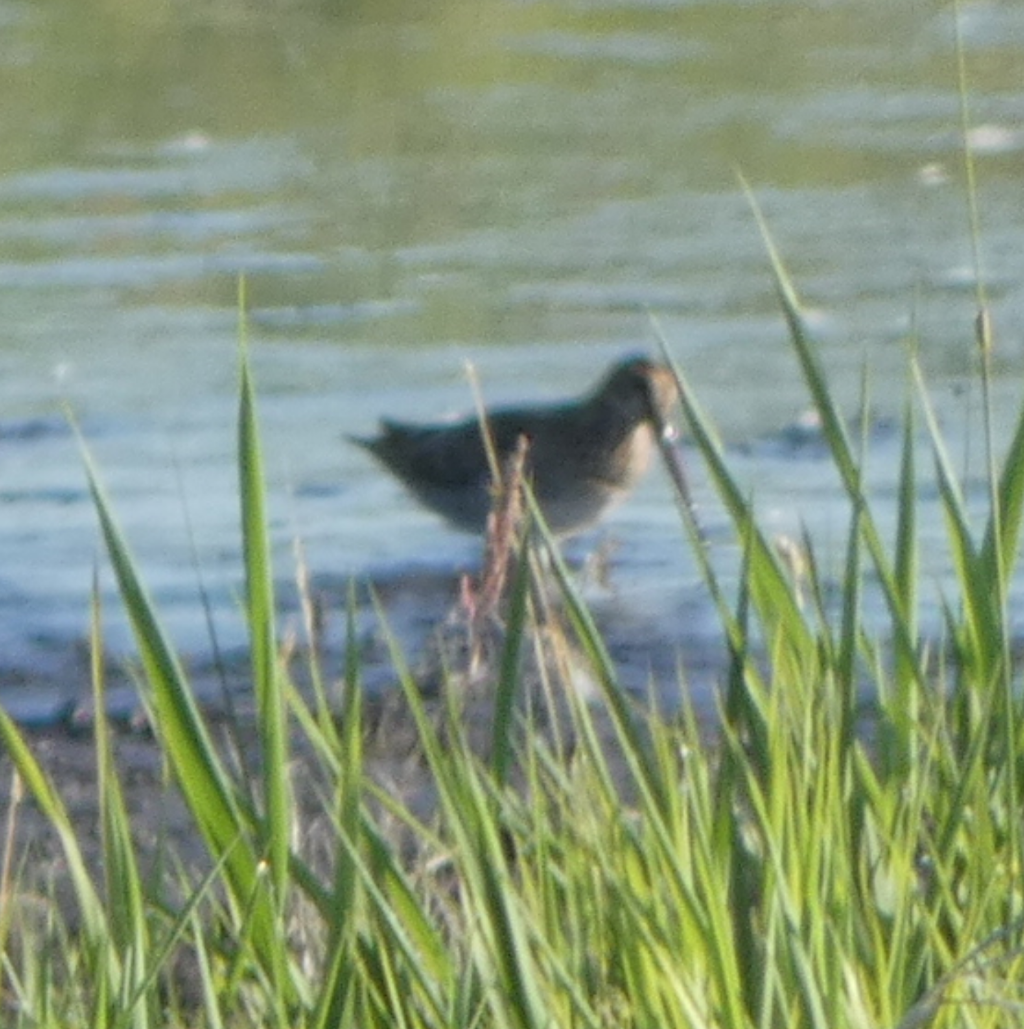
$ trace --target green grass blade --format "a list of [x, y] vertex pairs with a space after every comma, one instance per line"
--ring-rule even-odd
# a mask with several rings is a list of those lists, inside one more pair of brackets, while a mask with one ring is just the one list
[[[875, 679], [878, 705], [886, 713], [879, 726], [880, 738], [879, 752], [885, 776], [902, 776], [919, 761], [919, 744], [916, 731], [920, 710], [921, 693], [918, 685], [921, 672], [920, 643], [912, 654], [901, 648], [896, 651], [891, 682], [879, 666]], [[912, 404], [908, 403], [905, 409], [897, 501], [897, 520], [894, 559], [894, 584], [900, 596], [900, 609], [905, 617], [907, 638], [919, 640], [918, 618], [919, 545], [917, 523], [918, 495], [915, 434], [915, 423]]]
[[249, 819], [237, 803], [230, 779], [218, 757], [177, 656], [164, 633], [98, 477], [89, 452], [82, 441], [81, 449], [89, 486], [103, 536], [148, 683], [155, 724], [185, 800], [214, 860], [230, 850], [225, 873], [235, 904], [247, 904], [254, 896], [258, 898], [253, 915], [253, 934], [258, 955], [265, 968], [271, 969], [280, 958], [279, 931], [265, 891], [257, 885], [258, 863], [249, 834]]
[[418, 689], [392, 637], [387, 635], [402, 692], [416, 725], [420, 741], [439, 794], [439, 798], [456, 842], [455, 849], [464, 885], [469, 892], [482, 938], [471, 948], [484, 981], [491, 984], [492, 1002], [500, 1019], [525, 1029], [548, 1025], [536, 980], [536, 972], [527, 941], [528, 933], [518, 911], [494, 810], [486, 795], [454, 720], [454, 707], [448, 709], [452, 738], [446, 751], [431, 724]]
[[[602, 695], [619, 735], [625, 743], [624, 752], [637, 785], [651, 797], [654, 806], [663, 813], [668, 810], [669, 802], [650, 756], [643, 745], [634, 716], [623, 690], [619, 687], [614, 664], [589, 610], [579, 593], [558, 546], [548, 528], [535, 498], [527, 485], [524, 492], [533, 525], [543, 541], [560, 589], [566, 612], [573, 627], [579, 645], [587, 657], [602, 688]], [[581, 728], [589, 728], [584, 719]]]
[[335, 740], [337, 757], [335, 799], [336, 830], [342, 844], [336, 856], [329, 906], [324, 911], [328, 926], [328, 965], [317, 985], [318, 993], [312, 1025], [319, 1026], [340, 1025], [352, 1001], [354, 974], [351, 959], [351, 949], [356, 938], [356, 921], [361, 899], [361, 882], [352, 852], [358, 853], [362, 837], [363, 741], [363, 693], [358, 671], [352, 664], [356, 650], [354, 615], [354, 597], [350, 586], [347, 613], [347, 642], [350, 666], [342, 719], [342, 735]]
[[860, 475], [844, 420], [836, 405], [804, 319], [801, 301], [774, 242], [755, 196], [745, 181], [740, 180], [758, 225], [769, 259], [779, 299], [800, 366], [815, 408], [821, 420], [822, 435], [829, 447], [835, 464], [849, 495], [855, 498], [859, 496], [857, 487]]
[[[1024, 516], [1024, 406], [1021, 407], [1015, 432], [1004, 457], [996, 495], [1000, 519], [990, 518], [988, 523], [981, 551], [981, 559], [984, 567], [994, 569], [1000, 566], [1008, 580], [1012, 576], [1019, 550], [1022, 520]], [[1001, 551], [1001, 561], [995, 551], [997, 545]], [[996, 531], [997, 523], [999, 528], [998, 539]]]
[[262, 454], [258, 433], [254, 392], [247, 354], [243, 344], [240, 362], [240, 394], [238, 418], [238, 456], [246, 593], [246, 609], [250, 639], [250, 650], [261, 740], [267, 856], [279, 911], [283, 909], [288, 881], [289, 850], [291, 827], [291, 800], [288, 779], [288, 750], [286, 705], [277, 658], [271, 557], [268, 537]]
[[104, 906], [89, 875], [84, 856], [66, 808], [50, 780], [32, 753], [24, 738], [8, 714], [0, 706], [0, 741], [27, 789], [43, 814], [58, 834], [87, 937], [94, 945], [105, 947], [109, 936], [109, 928]]
[[963, 631], [957, 633], [962, 647], [961, 657], [980, 683], [993, 684], [1003, 666], [1006, 625], [1001, 603], [1004, 591], [994, 588], [997, 569], [987, 564], [974, 542], [958, 479], [943, 441], [919, 366], [914, 361], [913, 368], [919, 396], [931, 442], [942, 508], [945, 519], [957, 581], [961, 591], [959, 616]]
[[132, 556], [118, 526], [89, 454], [83, 442], [82, 450], [90, 491], [149, 685], [157, 723], [174, 766], [187, 787], [186, 795], [194, 805], [198, 824], [218, 854], [233, 840], [241, 823], [240, 812], [234, 802], [229, 779], [221, 767], [181, 665], [156, 616], [155, 609], [139, 576]]
[[[897, 527], [895, 548], [894, 575], [895, 586], [899, 593], [901, 607], [909, 635], [915, 639], [917, 635], [917, 624], [919, 561], [919, 550], [917, 526], [917, 475], [915, 455], [915, 422], [912, 405], [906, 404], [903, 422], [903, 436], [898, 493]], [[898, 680], [902, 687], [908, 686], [910, 677], [906, 668], [898, 668]], [[908, 656], [902, 653], [900, 660], [905, 662]]]
[[841, 736], [844, 752], [853, 745], [858, 688], [856, 660], [861, 633], [861, 599], [863, 576], [860, 544], [862, 537], [859, 512], [852, 512], [842, 587], [842, 613], [839, 634], [839, 647], [833, 663], [837, 685], [842, 692], [841, 705]]
[[[651, 319], [661, 344], [664, 356], [676, 379], [681, 403], [693, 442], [704, 460], [713, 482], [748, 554], [748, 574], [746, 582], [754, 608], [763, 623], [765, 639], [784, 639], [792, 661], [798, 665], [813, 653], [816, 645], [813, 635], [809, 630], [792, 586], [780, 566], [773, 548], [756, 525], [752, 504], [730, 472], [716, 434], [701, 408], [684, 374], [672, 357], [657, 322]], [[697, 547], [698, 560], [725, 625], [735, 627], [710, 563], [705, 547]]]
[[[97, 573], [94, 568], [91, 609], [91, 671], [94, 713], [94, 732], [101, 833], [111, 947], [121, 959], [125, 979], [118, 986], [119, 999], [115, 1025], [143, 1029], [151, 1024], [150, 1011], [144, 1000], [143, 984], [147, 981], [150, 952], [150, 939], [143, 898], [143, 892], [127, 810], [114, 762], [106, 709], [102, 654], [101, 608]], [[125, 1000], [134, 993], [134, 1001]]]
[[861, 489], [861, 475], [842, 416], [836, 404], [804, 318], [800, 300], [772, 238], [755, 196], [742, 176], [741, 182], [758, 225], [768, 254], [780, 301], [801, 370], [822, 426], [822, 435], [851, 502], [860, 510], [865, 543], [878, 576], [889, 611], [898, 658], [908, 668], [916, 667], [916, 641], [903, 606], [903, 595], [896, 582], [894, 569], [888, 558], [868, 502]]
[[[193, 888], [160, 941], [147, 955], [148, 960], [145, 974], [136, 984], [134, 995], [129, 998], [122, 1014], [122, 1020], [158, 986], [158, 977], [161, 971], [172, 963], [176, 948], [190, 925], [197, 929], [198, 910], [200, 905], [216, 888], [221, 879], [228, 854], [224, 853], [209, 870], [198, 885]], [[204, 949], [201, 938], [203, 933], [200, 928], [197, 934], [200, 940], [192, 940], [202, 961], [201, 953]], [[157, 1017], [152, 1022], [158, 1025], [162, 1024]], [[216, 1018], [210, 1025], [217, 1025]]]

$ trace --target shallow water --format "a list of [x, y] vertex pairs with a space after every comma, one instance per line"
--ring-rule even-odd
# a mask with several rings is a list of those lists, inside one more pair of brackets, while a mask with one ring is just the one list
[[[952, 448], [973, 476], [981, 457], [972, 382], [974, 292], [949, 4], [934, 2], [622, 2], [347, 4], [335, 15], [303, 4], [260, 13], [232, 5], [23, 4], [0, 1], [0, 311], [0, 698], [34, 714], [84, 689], [80, 660], [98, 541], [77, 447], [61, 405], [73, 409], [176, 643], [199, 664], [211, 649], [197, 583], [208, 591], [219, 638], [229, 651], [243, 641], [234, 456], [238, 275], [246, 275], [252, 354], [266, 444], [279, 578], [291, 579], [291, 539], [301, 537], [315, 578], [338, 604], [348, 577], [431, 585], [404, 591], [410, 637], [446, 604], [439, 584], [476, 561], [476, 546], [417, 509], [342, 435], [369, 431], [380, 413], [423, 419], [471, 406], [462, 364], [473, 360], [490, 401], [559, 397], [588, 387], [610, 359], [653, 344], [646, 311], [654, 310], [771, 533], [809, 532], [837, 568], [849, 516], [827, 460], [780, 434], [806, 408], [755, 223], [735, 174], [749, 179], [814, 319], [825, 365], [852, 416], [865, 367], [881, 429], [872, 436], [870, 478], [884, 514], [894, 493], [898, 435], [883, 429], [906, 398], [904, 337], [915, 332]], [[1024, 8], [996, 0], [962, 4], [982, 226], [982, 259], [998, 340], [996, 399], [1001, 434], [1017, 416], [1024, 317], [1022, 159]], [[578, 558], [611, 541], [610, 585], [590, 591], [630, 680], [640, 684], [650, 668], [670, 683], [681, 646], [698, 692], [710, 703], [721, 636], [681, 534], [664, 477], [656, 474], [597, 532], [572, 545]], [[690, 473], [720, 562], [736, 562], [723, 517], [697, 466]], [[925, 581], [939, 587], [948, 570], [936, 509], [923, 518]], [[106, 641], [114, 654], [131, 649], [104, 569]]]

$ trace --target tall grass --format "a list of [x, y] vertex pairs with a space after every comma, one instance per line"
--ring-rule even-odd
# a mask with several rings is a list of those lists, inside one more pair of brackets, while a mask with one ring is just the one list
[[[539, 622], [525, 559], [514, 573], [504, 646], [494, 670], [495, 719], [490, 748], [477, 749], [460, 715], [457, 678], [434, 708], [421, 694], [396, 643], [391, 646], [401, 710], [415, 729], [429, 805], [377, 782], [365, 758], [364, 709], [356, 647], [350, 646], [342, 712], [332, 710], [314, 658], [311, 695], [297, 689], [279, 652], [253, 382], [242, 350], [239, 404], [239, 489], [256, 718], [253, 780], [225, 761], [144, 585], [88, 450], [82, 449], [101, 530], [135, 636], [157, 740], [209, 857], [201, 870], [167, 858], [155, 880], [142, 874], [109, 734], [100, 718], [95, 729], [103, 876], [90, 867], [58, 790], [18, 729], [0, 711], [0, 735], [26, 789], [59, 835], [70, 879], [73, 910], [50, 896], [43, 919], [19, 918], [19, 905], [34, 882], [19, 862], [16, 814], [1, 853], [0, 1010], [4, 1026], [539, 1027], [543, 1026], [820, 1027], [1006, 1026], [1020, 1018], [1024, 982], [1020, 697], [1005, 597], [1015, 567], [1024, 499], [1024, 408], [1002, 467], [991, 467], [991, 508], [980, 536], [973, 531], [913, 353], [893, 540], [885, 540], [862, 482], [863, 451], [849, 439], [792, 286], [766, 232], [775, 278], [796, 355], [850, 503], [838, 613], [828, 607], [812, 539], [799, 577], [786, 568], [726, 465], [713, 428], [678, 369], [683, 407], [699, 453], [743, 549], [743, 575], [735, 592], [723, 586], [692, 525], [689, 532], [730, 648], [715, 736], [686, 708], [669, 720], [625, 698], [600, 636], [553, 544], [540, 532], [561, 597], [560, 630]], [[955, 562], [957, 594], [947, 597], [944, 638], [927, 641], [917, 625], [918, 424], [923, 422]], [[569, 731], [552, 735], [521, 658], [555, 633], [564, 661], [539, 665]], [[861, 621], [862, 585], [868, 573], [882, 585], [889, 628], [872, 635]], [[95, 710], [103, 711], [102, 617], [94, 602]], [[573, 689], [571, 669], [581, 667], [600, 686], [602, 705], [588, 706]], [[875, 698], [867, 716], [859, 700], [867, 684]]]

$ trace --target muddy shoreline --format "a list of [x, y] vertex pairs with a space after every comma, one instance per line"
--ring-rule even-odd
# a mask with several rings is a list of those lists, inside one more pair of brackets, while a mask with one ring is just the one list
[[[193, 882], [211, 866], [205, 844], [174, 780], [158, 740], [146, 727], [122, 725], [112, 727], [112, 750], [143, 879], [165, 893], [167, 863], [189, 870]], [[42, 913], [53, 896], [70, 927], [78, 925], [78, 908], [60, 835], [25, 789], [7, 751], [0, 751], [0, 823], [4, 828], [0, 857], [9, 850], [16, 892], [9, 900]], [[437, 797], [414, 723], [398, 688], [390, 693], [366, 699], [363, 712], [364, 770], [365, 779], [384, 790], [417, 818], [429, 824], [437, 808]], [[102, 889], [103, 859], [100, 800], [95, 746], [92, 729], [54, 726], [23, 731], [30, 749], [59, 796], [95, 883]], [[315, 865], [329, 867], [336, 844], [324, 800], [332, 795], [328, 773], [306, 736], [297, 727], [291, 732], [290, 775], [301, 850]], [[259, 796], [259, 737], [251, 711], [232, 721], [219, 714], [207, 715], [207, 724], [219, 757], [231, 770], [235, 782]], [[474, 751], [485, 758], [490, 748], [494, 709], [489, 692], [477, 689], [462, 699], [462, 726]], [[380, 829], [409, 863], [416, 862], [423, 845], [397, 817], [369, 799]], [[615, 731], [599, 704], [590, 707], [613, 774], [627, 796], [629, 776], [615, 740]], [[431, 720], [444, 739], [445, 699], [437, 696], [423, 700]], [[574, 742], [564, 733], [558, 743], [569, 753]], [[543, 719], [538, 731], [552, 742]]]
[[[343, 711], [347, 657], [354, 645], [361, 687], [365, 775], [421, 819], [429, 819], [437, 802], [415, 724], [397, 682], [393, 645], [407, 659], [433, 722], [444, 733], [448, 691], [455, 690], [464, 732], [476, 754], [486, 757], [492, 742], [495, 682], [502, 652], [501, 587], [488, 599], [489, 611], [478, 610], [502, 564], [499, 560], [470, 581], [450, 570], [406, 572], [365, 584], [354, 594], [350, 582], [322, 578], [279, 591], [278, 637], [290, 678], [306, 696], [315, 675], [324, 685], [332, 710]], [[135, 660], [116, 655], [104, 655], [104, 716], [111, 728], [115, 761], [142, 870], [157, 869], [169, 854], [186, 868], [202, 869], [209, 864], [205, 847], [174, 781], [135, 688], [143, 678]], [[634, 595], [619, 595], [605, 565], [576, 570], [592, 597], [599, 628], [627, 692], [661, 707], [672, 686], [679, 689], [682, 656], [710, 682], [722, 666], [716, 649], [697, 639], [705, 624], [677, 609], [646, 618]], [[83, 644], [66, 657], [64, 694], [58, 707], [21, 722], [30, 747], [61, 798], [88, 866], [98, 875], [102, 868], [101, 816], [94, 740], [89, 647]], [[617, 778], [627, 780], [592, 667], [574, 648], [555, 603], [543, 623], [531, 626], [520, 648], [519, 704], [530, 704], [529, 732], [571, 749], [565, 696], [552, 700], [550, 684], [575, 691], [589, 706]], [[246, 651], [182, 661], [189, 688], [203, 711], [215, 747], [241, 788], [259, 796], [259, 739]], [[22, 896], [34, 890], [55, 891], [67, 913], [75, 909], [61, 838], [31, 797], [23, 795], [9, 755], [0, 750], [0, 816]], [[295, 722], [291, 755], [293, 793], [303, 839], [322, 837], [330, 850], [322, 799], [332, 793], [320, 756]], [[415, 846], [398, 827], [394, 842]]]

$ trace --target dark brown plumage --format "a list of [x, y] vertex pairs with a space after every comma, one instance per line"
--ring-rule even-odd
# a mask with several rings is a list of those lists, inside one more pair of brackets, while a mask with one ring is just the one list
[[[659, 439], [667, 430], [667, 416], [678, 395], [675, 380], [668, 368], [639, 357], [617, 363], [593, 390], [576, 400], [553, 405], [500, 408], [488, 413], [487, 422], [500, 465], [512, 455], [520, 435], [528, 438], [527, 475], [546, 521], [554, 533], [567, 536], [587, 528], [633, 488], [645, 471]], [[414, 425], [383, 419], [378, 437], [351, 439], [369, 451], [422, 502], [456, 527], [470, 532], [483, 532], [491, 505], [491, 471], [476, 417], [450, 424]]]

